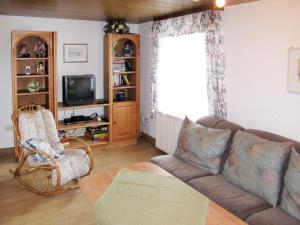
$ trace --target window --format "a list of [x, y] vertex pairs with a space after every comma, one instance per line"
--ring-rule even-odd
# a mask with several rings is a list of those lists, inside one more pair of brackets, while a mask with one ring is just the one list
[[158, 111], [178, 117], [182, 118], [186, 115], [192, 119], [197, 119], [208, 114], [207, 80], [206, 63], [206, 57], [205, 34], [201, 33], [196, 33], [192, 34], [173, 37], [164, 37], [159, 39], [159, 59], [157, 75], [158, 91]]

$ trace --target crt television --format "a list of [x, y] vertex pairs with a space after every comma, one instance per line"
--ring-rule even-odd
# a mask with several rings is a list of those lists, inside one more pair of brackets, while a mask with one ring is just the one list
[[63, 101], [64, 105], [69, 106], [73, 106], [89, 104], [95, 102], [96, 89], [95, 86], [96, 80], [95, 75], [70, 75], [66, 76], [63, 76]]

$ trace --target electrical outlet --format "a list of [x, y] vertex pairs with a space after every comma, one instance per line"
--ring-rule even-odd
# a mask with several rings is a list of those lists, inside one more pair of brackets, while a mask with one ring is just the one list
[[5, 127], [5, 131], [12, 131], [13, 130], [13, 126], [12, 125], [8, 125], [6, 126]]
[[144, 123], [147, 124], [149, 123], [149, 118], [145, 117], [144, 118]]

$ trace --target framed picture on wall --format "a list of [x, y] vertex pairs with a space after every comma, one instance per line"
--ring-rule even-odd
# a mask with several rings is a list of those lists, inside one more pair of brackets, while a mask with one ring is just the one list
[[88, 44], [64, 44], [63, 46], [64, 54], [64, 63], [77, 63], [88, 62]]
[[290, 48], [288, 52], [288, 91], [294, 93], [299, 93], [300, 95], [300, 48]]

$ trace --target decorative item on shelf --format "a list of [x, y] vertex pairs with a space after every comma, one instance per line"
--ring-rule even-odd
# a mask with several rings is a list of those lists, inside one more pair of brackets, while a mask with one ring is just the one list
[[20, 47], [20, 51], [18, 57], [21, 58], [29, 58], [30, 57], [30, 53], [28, 52], [27, 45], [26, 44], [22, 44]]
[[132, 67], [129, 61], [127, 59], [125, 62], [126, 71], [132, 71]]
[[118, 44], [119, 43], [115, 42], [113, 44], [113, 55], [116, 57], [121, 57], [122, 55], [123, 54], [119, 54], [118, 51]]
[[24, 73], [26, 74], [24, 75], [30, 75], [31, 73], [31, 67], [30, 66], [26, 66], [25, 69]]
[[101, 122], [102, 120], [100, 115], [97, 114], [99, 113], [94, 112], [96, 113], [94, 113], [89, 117], [91, 117], [96, 121]]
[[35, 44], [34, 49], [35, 54], [37, 58], [44, 58], [46, 55], [46, 46], [45, 41], [39, 38], [38, 38]]
[[38, 63], [36, 70], [37, 75], [44, 75], [45, 73], [45, 68], [44, 61], [43, 63], [42, 61]]
[[35, 81], [30, 81], [27, 86], [27, 90], [31, 93], [38, 92], [40, 88], [40, 86], [39, 82]]
[[130, 30], [130, 29], [126, 24], [124, 20], [118, 19], [112, 19], [108, 20], [106, 25], [105, 25], [103, 29], [105, 33], [109, 33], [124, 34], [128, 34]]
[[125, 91], [123, 90], [119, 90], [116, 95], [116, 101], [125, 101], [126, 97]]
[[132, 42], [128, 40], [128, 42], [127, 40], [124, 44], [124, 48], [122, 50], [123, 56], [126, 57], [131, 57], [133, 53], [132, 44]]

